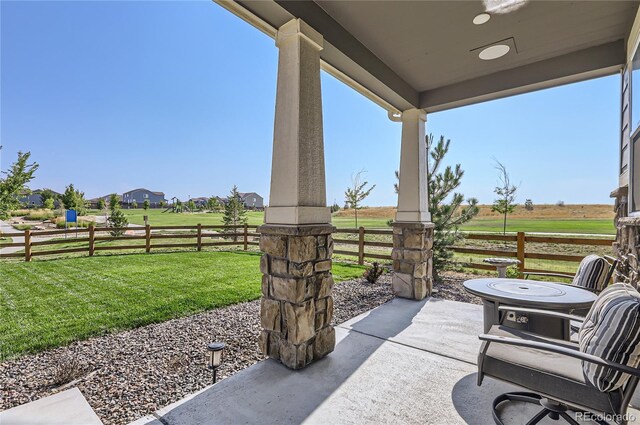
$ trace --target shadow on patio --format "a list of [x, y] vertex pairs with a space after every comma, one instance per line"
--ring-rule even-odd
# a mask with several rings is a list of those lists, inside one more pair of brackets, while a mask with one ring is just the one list
[[[136, 424], [161, 425], [176, 425], [232, 423], [399, 423], [432, 424], [454, 423], [491, 424], [491, 402], [497, 395], [516, 388], [490, 379], [481, 387], [476, 386], [476, 357], [480, 343], [477, 336], [482, 330], [482, 311], [479, 305], [429, 299], [419, 302], [395, 299], [390, 302], [336, 327], [337, 345], [332, 354], [300, 371], [292, 371], [272, 360], [263, 361], [221, 382], [157, 412], [157, 416], [142, 417]], [[518, 424], [533, 413], [528, 406], [515, 406], [503, 412], [508, 423]]]

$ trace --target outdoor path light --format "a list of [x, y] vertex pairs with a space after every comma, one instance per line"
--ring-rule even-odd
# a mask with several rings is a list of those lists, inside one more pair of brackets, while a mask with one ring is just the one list
[[218, 367], [221, 366], [223, 349], [225, 348], [225, 344], [220, 342], [214, 342], [207, 345], [206, 361], [206, 365], [207, 369], [212, 370], [213, 374], [213, 383], [215, 383], [217, 377], [216, 372]]

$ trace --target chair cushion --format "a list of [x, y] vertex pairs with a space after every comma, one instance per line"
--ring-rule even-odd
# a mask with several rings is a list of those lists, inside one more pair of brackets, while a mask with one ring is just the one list
[[[640, 361], [640, 293], [630, 285], [622, 283], [616, 283], [603, 291], [594, 303], [585, 318], [579, 332], [579, 345], [582, 352], [594, 355], [610, 361], [638, 368]], [[600, 390], [606, 392], [622, 387], [629, 380], [629, 375], [614, 371], [606, 367], [587, 362], [583, 362], [582, 368], [586, 378], [591, 384]]]
[[595, 291], [599, 291], [603, 289], [609, 269], [609, 265], [605, 259], [596, 255], [587, 255], [581, 262], [572, 283], [575, 285]]
[[[518, 385], [552, 399], [564, 402], [583, 409], [614, 414], [619, 413], [622, 400], [622, 393], [618, 390], [607, 393], [600, 392], [584, 379], [581, 360], [564, 355], [536, 349], [496, 343], [492, 341], [484, 357], [480, 354], [479, 361], [479, 367], [484, 374]], [[492, 335], [550, 343], [579, 351], [578, 343], [554, 339], [514, 329], [504, 326], [494, 325], [488, 333]]]

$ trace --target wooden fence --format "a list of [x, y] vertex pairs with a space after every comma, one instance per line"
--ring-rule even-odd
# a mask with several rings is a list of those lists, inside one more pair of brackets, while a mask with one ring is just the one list
[[[249, 245], [259, 245], [256, 239], [259, 235], [255, 232], [256, 226], [243, 225], [239, 226], [205, 225], [192, 226], [155, 226], [116, 228], [97, 228], [92, 225], [84, 229], [74, 229], [39, 231], [26, 230], [23, 232], [5, 233], [1, 236], [12, 237], [24, 237], [24, 242], [0, 243], [0, 248], [15, 247], [24, 248], [23, 252], [0, 254], [0, 258], [22, 258], [26, 261], [31, 261], [32, 257], [86, 252], [89, 256], [93, 256], [96, 251], [141, 250], [149, 254], [153, 249], [166, 248], [194, 248], [199, 252], [204, 247], [240, 245], [246, 251]], [[97, 241], [136, 241], [144, 239], [144, 244], [106, 245], [95, 246]], [[43, 246], [69, 245], [80, 244], [84, 246], [44, 250], [45, 251], [34, 250], [34, 247]], [[163, 242], [172, 239], [195, 239], [195, 242], [179, 243]], [[221, 239], [214, 241], [206, 241], [206, 237]], [[123, 233], [114, 236], [112, 232]], [[219, 232], [212, 233], [212, 229]]]
[[[449, 248], [456, 253], [498, 257], [517, 258], [520, 262], [518, 270], [521, 275], [527, 272], [553, 272], [554, 270], [527, 267], [527, 259], [545, 260], [578, 263], [583, 259], [584, 255], [533, 252], [528, 250], [532, 244], [571, 245], [606, 246], [611, 247], [614, 240], [589, 237], [563, 237], [536, 235], [528, 235], [523, 232], [519, 232], [515, 235], [483, 234], [465, 234], [465, 240], [477, 240], [495, 242], [515, 242], [515, 248], [508, 249], [502, 248], [483, 248], [463, 246], [453, 246]], [[357, 257], [359, 264], [363, 264], [365, 258], [387, 260], [392, 261], [390, 250], [393, 246], [392, 241], [375, 241], [367, 240], [366, 235], [386, 235], [392, 237], [394, 231], [385, 229], [366, 229], [362, 227], [356, 229], [337, 229], [334, 238], [334, 242], [337, 247], [333, 250], [335, 254]], [[462, 262], [461, 265], [465, 267], [486, 270], [495, 270], [495, 266], [479, 262]], [[385, 251], [378, 249], [379, 252], [367, 252], [366, 247], [389, 248]], [[357, 251], [345, 249], [346, 245], [356, 247]], [[354, 238], [348, 239], [343, 236], [350, 236]]]
[[[92, 257], [97, 251], [142, 250], [147, 253], [155, 249], [195, 248], [199, 252], [203, 247], [226, 246], [242, 246], [245, 251], [251, 245], [258, 245], [259, 234], [255, 232], [256, 226], [247, 226], [199, 225], [195, 226], [151, 226], [132, 228], [98, 228], [91, 226], [85, 229], [16, 232], [2, 234], [9, 237], [24, 237], [24, 242], [0, 243], [0, 248], [11, 247], [24, 247], [24, 252], [0, 254], [0, 258], [22, 258], [29, 262], [33, 257], [85, 252]], [[528, 248], [533, 244], [606, 246], [611, 247], [613, 240], [583, 237], [564, 237], [531, 235], [520, 232], [515, 235], [483, 234], [466, 234], [466, 240], [515, 243], [515, 247], [489, 247], [451, 246], [451, 251], [461, 254], [515, 258], [521, 261], [518, 269], [521, 275], [527, 272], [550, 272], [554, 270], [527, 267], [527, 260], [544, 260], [576, 263], [582, 260], [584, 255], [532, 252]], [[392, 237], [394, 232], [390, 229], [368, 229], [361, 228], [337, 229], [334, 235], [335, 254], [356, 257], [359, 264], [364, 264], [366, 259], [391, 261]], [[461, 262], [464, 267], [487, 270], [495, 270], [494, 266], [474, 261]], [[101, 241], [134, 241], [143, 239], [145, 244], [100, 245], [95, 243]], [[74, 245], [78, 243], [83, 245], [40, 251], [34, 247], [66, 244]], [[194, 239], [194, 242], [171, 243], [170, 239]], [[114, 231], [130, 233], [117, 236], [111, 235]], [[47, 240], [41, 237], [54, 237]], [[204, 238], [217, 238], [211, 240]]]

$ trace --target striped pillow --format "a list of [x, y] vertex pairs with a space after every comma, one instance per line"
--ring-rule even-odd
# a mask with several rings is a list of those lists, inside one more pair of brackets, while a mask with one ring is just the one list
[[[605, 289], [599, 296], [590, 309], [579, 331], [579, 346], [581, 352], [594, 355], [610, 361], [638, 368], [640, 364], [640, 293], [630, 285], [622, 283], [617, 283]], [[603, 392], [608, 392], [622, 387], [630, 376], [602, 366], [583, 361], [582, 366], [585, 377], [594, 387]]]
[[596, 255], [587, 255], [581, 262], [572, 283], [575, 285], [592, 290], [598, 291], [602, 290], [606, 283], [605, 281], [608, 273], [609, 265], [604, 258]]

